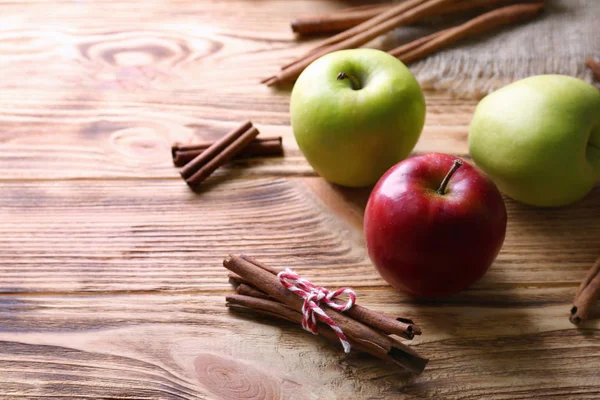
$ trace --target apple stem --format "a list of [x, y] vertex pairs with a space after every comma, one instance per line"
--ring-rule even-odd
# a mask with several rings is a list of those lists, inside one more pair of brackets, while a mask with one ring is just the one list
[[437, 191], [438, 194], [443, 195], [445, 194], [446, 188], [449, 182], [449, 181], [454, 174], [463, 164], [462, 160], [456, 159], [455, 159], [452, 167], [444, 178], [440, 185], [440, 186]]
[[361, 89], [360, 84], [360, 83], [357, 78], [344, 72], [340, 72], [337, 77], [337, 80], [340, 80], [349, 79], [351, 83], [353, 90], [357, 90]]

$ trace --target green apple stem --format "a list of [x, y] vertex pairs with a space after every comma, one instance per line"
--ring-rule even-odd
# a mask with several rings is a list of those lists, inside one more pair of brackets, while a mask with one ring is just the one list
[[361, 86], [359, 80], [355, 77], [344, 72], [340, 72], [337, 77], [337, 80], [349, 79], [353, 90], [357, 90], [361, 89]]
[[445, 194], [447, 186], [449, 182], [449, 181], [454, 174], [463, 164], [462, 160], [456, 159], [452, 167], [444, 178], [440, 185], [440, 186], [437, 191], [438, 194], [443, 195]]

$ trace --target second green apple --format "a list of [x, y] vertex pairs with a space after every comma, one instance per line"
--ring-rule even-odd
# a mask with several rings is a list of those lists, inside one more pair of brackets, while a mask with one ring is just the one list
[[351, 187], [362, 187], [374, 184], [386, 170], [409, 155], [419, 138], [424, 124], [426, 108], [423, 94], [418, 83], [407, 67], [394, 57], [382, 51], [370, 49], [355, 49], [335, 52], [320, 58], [306, 68], [296, 82], [291, 97], [290, 111], [293, 130], [300, 149], [316, 172], [333, 183]]
[[579, 79], [560, 75], [539, 75], [515, 82], [487, 96], [478, 105], [470, 127], [469, 142], [469, 152], [479, 167], [491, 176], [502, 192], [514, 199], [530, 205], [549, 207], [567, 205], [584, 197], [600, 179], [600, 92], [593, 86]]

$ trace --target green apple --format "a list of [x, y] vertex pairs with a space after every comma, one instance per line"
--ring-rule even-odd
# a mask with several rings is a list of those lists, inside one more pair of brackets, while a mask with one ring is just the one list
[[485, 97], [478, 105], [469, 131], [469, 151], [476, 164], [490, 175], [502, 192], [516, 200], [531, 205], [549, 207], [566, 205], [577, 201], [586, 195], [600, 179], [600, 91], [588, 83], [572, 77], [557, 75], [540, 75], [517, 81]]
[[418, 140], [424, 124], [425, 114], [425, 100], [419, 84], [405, 65], [394, 57], [382, 51], [371, 49], [354, 49], [334, 52], [317, 59], [302, 72], [292, 91], [290, 108], [293, 131], [300, 149], [316, 172], [329, 181], [343, 186], [362, 187], [374, 184], [386, 170], [409, 155]]

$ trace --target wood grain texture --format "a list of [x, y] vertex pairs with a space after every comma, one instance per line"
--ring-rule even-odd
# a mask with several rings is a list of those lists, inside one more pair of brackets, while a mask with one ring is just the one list
[[[485, 278], [459, 295], [433, 300], [418, 300], [390, 289], [377, 275], [366, 254], [361, 222], [369, 190], [342, 189], [318, 179], [300, 153], [289, 126], [289, 89], [271, 90], [257, 82], [310, 48], [318, 39], [297, 43], [288, 28], [294, 17], [339, 9], [358, 2], [316, 0], [210, 1], [55, 1], [24, 0], [0, 3], [0, 214], [0, 399], [83, 398], [122, 399], [541, 399], [596, 399], [600, 397], [600, 323], [597, 318], [577, 329], [567, 321], [571, 297], [600, 250], [600, 186], [575, 206], [552, 210], [533, 209], [506, 199], [510, 222], [504, 248]], [[221, 261], [228, 252], [247, 253], [277, 267], [288, 266], [325, 287], [351, 285], [357, 290], [360, 303], [376, 310], [413, 318], [425, 332], [411, 344], [431, 360], [423, 376], [415, 377], [363, 354], [345, 354], [296, 326], [225, 309], [224, 296], [230, 289]], [[170, 143], [215, 140], [247, 118], [252, 120], [264, 135], [282, 135], [286, 157], [236, 161], [209, 178], [200, 194], [190, 193], [170, 161]], [[415, 152], [438, 151], [466, 156], [468, 127], [476, 102], [427, 91], [428, 120]]]
[[[579, 332], [563, 318], [563, 306], [521, 309], [513, 308], [445, 307], [448, 321], [440, 321], [439, 306], [419, 306], [415, 311], [427, 332], [437, 332], [414, 340], [416, 349], [432, 358], [426, 373], [416, 378], [369, 356], [353, 354], [345, 356], [320, 338], [313, 336], [290, 324], [243, 314], [230, 315], [224, 305], [223, 295], [207, 294], [201, 295], [40, 296], [2, 298], [3, 312], [10, 315], [11, 330], [0, 331], [0, 361], [3, 366], [2, 381], [11, 384], [0, 388], [3, 398], [15, 387], [33, 398], [43, 395], [68, 397], [84, 392], [91, 397], [191, 399], [201, 397], [225, 399], [393, 398], [397, 395], [407, 399], [472, 398], [517, 399], [570, 396], [586, 399], [596, 398], [600, 392], [597, 370], [600, 353], [597, 323]], [[415, 306], [395, 306], [396, 294], [367, 289], [359, 293], [366, 303], [386, 301], [385, 310], [407, 312]], [[509, 320], [515, 321], [511, 327], [505, 323]], [[556, 326], [551, 320], [564, 322]]]

